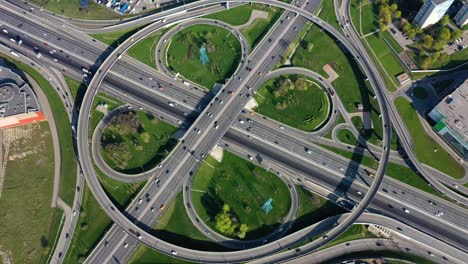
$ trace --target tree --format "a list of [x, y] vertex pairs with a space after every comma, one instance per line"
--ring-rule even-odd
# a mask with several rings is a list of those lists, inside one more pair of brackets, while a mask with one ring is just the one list
[[394, 4], [390, 5], [390, 10], [393, 12], [397, 11], [398, 8], [397, 4], [393, 3]]
[[426, 48], [428, 49], [432, 47], [433, 39], [430, 35], [425, 35], [423, 39], [423, 43], [422, 45]]
[[223, 212], [221, 212], [215, 216], [215, 225], [216, 229], [223, 233], [230, 235], [234, 233], [234, 227], [232, 223], [232, 221], [228, 214]]
[[386, 24], [380, 24], [380, 32], [383, 32], [387, 31], [388, 27]]
[[241, 224], [239, 228], [239, 230], [236, 235], [241, 239], [245, 238], [246, 233], [248, 230], [248, 226], [245, 224]]
[[448, 41], [450, 39], [451, 35], [450, 30], [446, 27], [443, 28], [439, 31], [437, 39], [439, 40]]
[[430, 57], [426, 57], [423, 61], [421, 65], [421, 66], [423, 69], [427, 69], [431, 66], [432, 62], [432, 59]]
[[228, 204], [224, 204], [222, 208], [222, 210], [224, 213], [228, 213], [230, 210], [230, 206]]
[[406, 33], [407, 35], [410, 39], [414, 39], [416, 35], [416, 33], [417, 33], [415, 29], [411, 29]]
[[401, 18], [401, 12], [402, 11], [398, 10], [394, 12], [394, 19], [398, 19]]
[[442, 48], [446, 45], [446, 41], [442, 40], [437, 40], [433, 42], [432, 48], [437, 50], [444, 49]]
[[442, 63], [448, 60], [448, 54], [446, 53], [441, 53], [438, 59], [438, 62], [441, 63]]
[[431, 61], [432, 59], [432, 63], [435, 63], [439, 58], [441, 54], [439, 53], [441, 52], [435, 52], [432, 56]]
[[445, 26], [449, 24], [450, 20], [450, 19], [448, 15], [444, 15], [440, 21], [440, 24], [443, 26]]
[[458, 29], [454, 29], [451, 33], [451, 37], [450, 39], [451, 41], [455, 41], [455, 40], [460, 38], [463, 34], [463, 31], [462, 31]]

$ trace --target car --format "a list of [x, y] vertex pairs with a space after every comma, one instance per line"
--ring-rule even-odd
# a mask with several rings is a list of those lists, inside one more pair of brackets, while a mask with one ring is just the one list
[[445, 214], [441, 211], [438, 211], [434, 214], [439, 217], [444, 215]]
[[171, 254], [173, 255], [177, 255], [177, 252], [175, 250], [171, 250]]
[[410, 212], [408, 209], [404, 208], [403, 209], [404, 212], [409, 214]]
[[141, 204], [142, 203], [142, 199], [139, 199], [138, 204]]
[[219, 103], [221, 105], [224, 103], [223, 100], [220, 100]]
[[254, 160], [254, 157], [250, 155], [248, 155], [248, 156], [250, 160]]
[[207, 116], [210, 118], [212, 118], [212, 116], [213, 116], [211, 112], [207, 112]]
[[284, 130], [284, 126], [281, 126], [280, 124], [279, 128], [283, 130]]
[[238, 121], [240, 124], [244, 124], [244, 120], [240, 119]]
[[233, 95], [233, 91], [228, 91], [228, 95]]
[[218, 129], [219, 127], [216, 123], [214, 126], [215, 129]]
[[128, 243], [125, 242], [123, 246], [125, 248], [129, 247], [128, 246]]
[[363, 194], [359, 191], [355, 192], [359, 195], [361, 195]]
[[154, 207], [151, 207], [150, 210], [152, 212], [154, 212]]
[[73, 216], [76, 216], [76, 210], [73, 210]]

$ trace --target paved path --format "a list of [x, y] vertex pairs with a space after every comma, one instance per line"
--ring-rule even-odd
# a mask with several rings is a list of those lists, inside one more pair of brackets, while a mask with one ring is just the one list
[[264, 11], [253, 9], [249, 21], [242, 25], [236, 27], [240, 30], [245, 28], [253, 24], [256, 19], [268, 19], [268, 17], [269, 13]]
[[53, 190], [52, 197], [51, 207], [57, 207], [57, 200], [59, 193], [60, 189], [61, 155], [58, 134], [55, 122], [53, 113], [50, 106], [46, 96], [36, 81], [30, 76], [26, 74], [26, 76], [32, 88], [36, 94], [42, 111], [46, 118], [49, 124], [50, 129], [53, 143], [54, 153], [54, 186]]

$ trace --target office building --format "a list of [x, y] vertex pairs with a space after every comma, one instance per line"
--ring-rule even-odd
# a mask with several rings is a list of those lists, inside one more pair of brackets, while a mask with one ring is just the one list
[[461, 27], [462, 27], [468, 23], [468, 2], [465, 2], [462, 7], [459, 11], [455, 16], [454, 19], [457, 25]]
[[442, 18], [449, 8], [454, 1], [455, 0], [427, 0], [421, 8], [412, 22], [417, 25], [421, 28], [425, 28], [438, 22]]
[[451, 94], [447, 96], [440, 102], [437, 105], [428, 115], [435, 123], [434, 128], [440, 136], [458, 152], [459, 152], [464, 159], [468, 159], [468, 79], [467, 79]]

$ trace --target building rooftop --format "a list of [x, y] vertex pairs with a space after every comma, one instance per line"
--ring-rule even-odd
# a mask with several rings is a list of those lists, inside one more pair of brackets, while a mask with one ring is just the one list
[[432, 2], [438, 5], [439, 4], [441, 4], [445, 2], [449, 1], [451, 0], [432, 0]]
[[6, 117], [30, 112], [39, 111], [39, 105], [36, 97], [34, 93], [27, 83], [26, 84], [19, 75], [7, 68], [0, 66], [0, 117]]
[[466, 142], [468, 142], [468, 78], [451, 94], [445, 97], [435, 108], [438, 112], [444, 116], [443, 123], [454, 131]]

